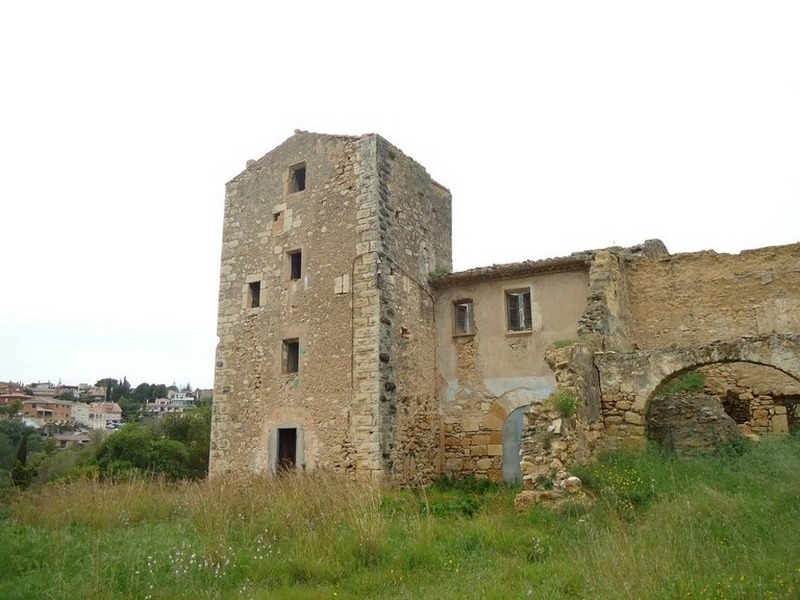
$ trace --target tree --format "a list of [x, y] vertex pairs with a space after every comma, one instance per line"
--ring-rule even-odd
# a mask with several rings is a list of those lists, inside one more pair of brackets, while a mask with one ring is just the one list
[[0, 414], [4, 414], [8, 415], [12, 417], [18, 413], [21, 408], [21, 402], [18, 398], [10, 402], [4, 406], [0, 406]]
[[187, 462], [187, 476], [196, 479], [207, 476], [210, 444], [211, 407], [201, 407], [184, 413], [167, 415], [161, 423], [159, 428], [161, 433], [169, 439], [182, 443], [186, 448], [188, 453]]
[[128, 476], [138, 474], [163, 475], [170, 479], [179, 479], [188, 476], [188, 451], [184, 445], [177, 441], [157, 438], [153, 428], [136, 424], [128, 424], [122, 429], [108, 437], [100, 447], [96, 455], [96, 461], [102, 475], [108, 477]]
[[35, 474], [35, 469], [28, 466], [27, 456], [28, 452], [28, 447], [27, 443], [28, 435], [26, 432], [22, 437], [18, 447], [15, 464], [11, 472], [11, 477], [14, 485], [21, 488], [25, 488], [29, 486]]
[[126, 397], [130, 397], [131, 393], [131, 386], [126, 377], [123, 377], [123, 380], [117, 385], [113, 387], [110, 398], [114, 402], [118, 402], [121, 398]]
[[148, 399], [154, 399], [151, 397], [153, 385], [146, 383], [141, 383], [131, 392], [130, 398], [132, 401], [140, 404], [144, 404]]
[[5, 419], [0, 421], [0, 470], [4, 470], [10, 472], [16, 464], [17, 454], [23, 437], [27, 437], [26, 450], [30, 453], [36, 452], [39, 448], [41, 444], [41, 436], [32, 428], [27, 426], [19, 419]]
[[128, 422], [140, 419], [143, 402], [138, 402], [130, 398], [121, 398], [118, 403], [118, 404], [122, 410], [122, 417], [124, 421]]

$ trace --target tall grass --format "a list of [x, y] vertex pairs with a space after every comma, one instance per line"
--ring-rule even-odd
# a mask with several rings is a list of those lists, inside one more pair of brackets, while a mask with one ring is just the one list
[[0, 598], [425, 598], [461, 597], [466, 598], [795, 598], [800, 596], [800, 542], [796, 533], [800, 515], [800, 441], [796, 438], [766, 440], [745, 454], [678, 461], [652, 454], [606, 456], [580, 473], [596, 500], [591, 507], [569, 504], [556, 511], [539, 507], [520, 515], [513, 510], [514, 489], [477, 481], [444, 481], [425, 490], [386, 490], [330, 475], [265, 478], [225, 478], [181, 484], [141, 479], [114, 483], [82, 480], [16, 495], [0, 514]]

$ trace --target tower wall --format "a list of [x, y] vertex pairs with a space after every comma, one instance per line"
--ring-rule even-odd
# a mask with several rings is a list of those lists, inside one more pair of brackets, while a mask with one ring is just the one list
[[[211, 473], [233, 470], [275, 471], [277, 429], [296, 428], [298, 437], [297, 467], [302, 468], [329, 467], [344, 470], [352, 468], [351, 452], [348, 446], [351, 390], [353, 316], [351, 298], [354, 253], [362, 235], [358, 230], [359, 188], [365, 167], [359, 164], [359, 141], [355, 138], [298, 134], [254, 163], [227, 184], [221, 262], [217, 357], [212, 427]], [[297, 371], [287, 373], [285, 340], [298, 340]], [[292, 167], [305, 163], [305, 190], [293, 191], [290, 179]], [[290, 252], [301, 251], [299, 278], [292, 275]], [[259, 306], [252, 308], [252, 283], [259, 282]]]
[[451, 271], [451, 197], [449, 191], [432, 180], [423, 167], [381, 138], [377, 138], [377, 170], [380, 176], [379, 197], [379, 229], [381, 237], [380, 372], [381, 377], [380, 404], [381, 453], [387, 478], [396, 483], [427, 483], [441, 473], [442, 460], [441, 419], [436, 392], [436, 329], [434, 301], [427, 279], [432, 272]]
[[[358, 137], [329, 136], [300, 132], [227, 183], [221, 268], [215, 394], [212, 422], [211, 474], [229, 471], [276, 472], [288, 438], [293, 441], [292, 462], [297, 469], [326, 468], [378, 479], [405, 480], [421, 471], [407, 457], [420, 459], [428, 478], [437, 471], [438, 449], [434, 377], [433, 303], [426, 282], [428, 271], [450, 266], [450, 194], [428, 177], [426, 170], [375, 134]], [[295, 365], [286, 352], [295, 343]]]

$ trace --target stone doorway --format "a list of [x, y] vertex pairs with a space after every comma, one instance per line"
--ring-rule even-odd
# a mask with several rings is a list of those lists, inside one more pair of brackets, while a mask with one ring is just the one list
[[297, 461], [297, 428], [278, 428], [278, 435], [277, 471], [286, 471], [295, 470]]

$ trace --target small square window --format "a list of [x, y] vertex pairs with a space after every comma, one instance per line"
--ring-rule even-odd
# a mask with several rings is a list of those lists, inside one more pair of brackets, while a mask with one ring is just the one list
[[305, 163], [300, 163], [289, 168], [289, 172], [288, 193], [294, 193], [305, 190], [306, 184], [306, 167]]
[[507, 324], [508, 331], [528, 331], [532, 330], [531, 306], [530, 290], [515, 290], [506, 292]]
[[260, 306], [260, 294], [261, 282], [259, 281], [249, 282], [249, 306], [252, 308], [256, 308]]
[[300, 250], [296, 250], [288, 253], [289, 266], [289, 280], [297, 280], [301, 279], [302, 269], [302, 254]]
[[470, 335], [475, 333], [473, 310], [473, 304], [471, 300], [462, 300], [454, 303], [454, 335]]
[[297, 373], [299, 370], [299, 339], [288, 339], [283, 341], [283, 369], [284, 373]]

